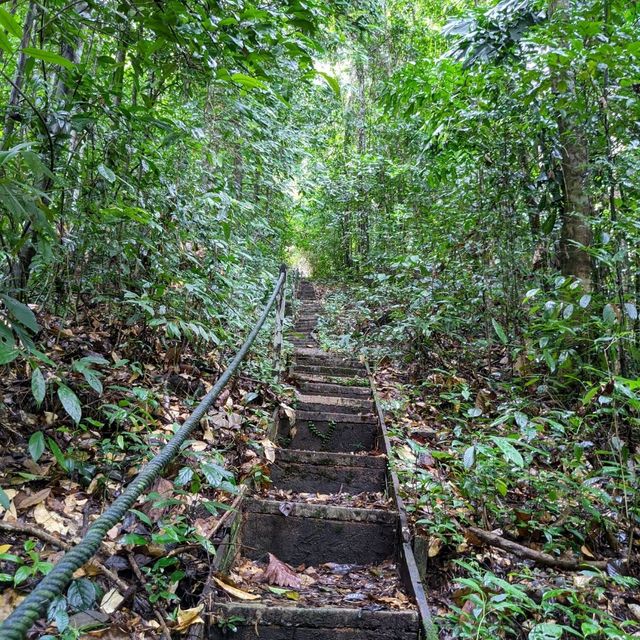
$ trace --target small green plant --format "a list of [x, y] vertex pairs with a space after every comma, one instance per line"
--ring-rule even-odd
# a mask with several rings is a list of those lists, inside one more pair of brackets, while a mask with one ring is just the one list
[[26, 554], [26, 559], [20, 556], [9, 553], [4, 553], [0, 554], [0, 562], [6, 562], [16, 564], [17, 568], [14, 574], [4, 573], [0, 573], [0, 582], [11, 583], [16, 587], [21, 584], [31, 577], [39, 575], [46, 575], [52, 568], [54, 564], [40, 560], [40, 555], [36, 549], [37, 543], [34, 539], [29, 539], [24, 542], [23, 548]]
[[329, 421], [327, 430], [325, 433], [321, 432], [313, 422], [308, 422], [308, 429], [315, 437], [319, 438], [322, 442], [326, 444], [330, 440], [334, 433], [336, 429], [336, 425], [335, 421]]
[[222, 631], [229, 631], [235, 634], [238, 630], [238, 625], [245, 623], [246, 619], [241, 616], [231, 616], [227, 617], [219, 616], [216, 619], [216, 626]]

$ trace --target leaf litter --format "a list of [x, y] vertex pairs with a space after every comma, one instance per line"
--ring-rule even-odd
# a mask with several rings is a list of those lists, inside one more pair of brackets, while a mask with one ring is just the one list
[[[272, 554], [268, 554], [268, 560], [263, 561], [240, 557], [230, 572], [228, 579], [245, 594], [254, 594], [264, 604], [316, 607], [356, 608], [368, 611], [394, 611], [415, 610], [414, 606], [401, 584], [396, 563], [389, 561], [374, 565], [324, 563], [317, 566], [303, 566], [291, 567]], [[230, 594], [229, 590], [223, 587], [221, 595]]]

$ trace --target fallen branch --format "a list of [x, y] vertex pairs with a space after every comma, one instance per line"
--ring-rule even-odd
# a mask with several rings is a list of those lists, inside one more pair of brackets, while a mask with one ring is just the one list
[[[0, 530], [33, 536], [51, 545], [66, 551], [70, 550], [72, 546], [65, 542], [38, 528], [31, 525], [0, 521]], [[123, 594], [129, 591], [130, 586], [109, 569], [100, 562], [94, 558], [90, 562], [97, 567]]]
[[605, 570], [611, 560], [591, 561], [577, 561], [555, 557], [547, 553], [536, 551], [530, 548], [502, 537], [497, 534], [474, 527], [468, 527], [468, 532], [483, 542], [490, 545], [504, 550], [518, 557], [534, 561], [537, 564], [567, 571], [575, 571], [590, 567], [596, 569]]

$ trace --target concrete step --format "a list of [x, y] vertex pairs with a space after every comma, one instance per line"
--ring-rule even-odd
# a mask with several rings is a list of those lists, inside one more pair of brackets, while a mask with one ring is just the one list
[[386, 491], [386, 471], [387, 459], [385, 455], [375, 456], [367, 455], [363, 456], [350, 454], [284, 449], [277, 449], [276, 460], [271, 469], [271, 478], [274, 488], [309, 493], [347, 493], [351, 495], [366, 492], [376, 493]]
[[348, 385], [324, 382], [322, 381], [321, 377], [306, 377], [298, 374], [298, 388], [303, 394], [308, 395], [316, 394], [330, 396], [338, 396], [344, 398], [367, 399], [372, 399], [371, 391], [368, 385]]
[[[372, 413], [373, 409], [372, 403], [366, 403], [363, 405], [350, 405], [342, 403], [326, 402], [316, 402], [312, 401], [299, 401], [296, 405], [296, 410], [304, 413], [311, 412], [317, 414], [329, 416], [333, 414], [366, 415], [373, 417]], [[321, 395], [317, 398], [323, 398]], [[306, 396], [312, 398], [314, 396]]]
[[240, 551], [243, 556], [252, 559], [261, 559], [269, 552], [275, 555], [282, 561], [294, 566], [300, 565], [313, 566], [327, 562], [363, 564], [376, 564], [393, 557], [398, 540], [398, 513], [390, 510], [364, 509], [250, 498], [244, 501], [242, 531], [240, 542]]
[[293, 368], [295, 374], [299, 373], [332, 377], [361, 377], [366, 383], [366, 375], [361, 368], [342, 366], [326, 366], [299, 364], [296, 362]]
[[[326, 607], [319, 608], [290, 605], [275, 606], [271, 604], [239, 603], [225, 603], [215, 602], [209, 616], [209, 630], [204, 637], [214, 640], [230, 639], [237, 640], [327, 640], [417, 640], [419, 636], [419, 619], [416, 611], [370, 611], [352, 608]], [[215, 622], [225, 619], [242, 620], [236, 623], [237, 632], [228, 636]]]
[[279, 444], [287, 448], [304, 450], [328, 452], [351, 453], [374, 451], [378, 450], [379, 431], [376, 425], [354, 421], [350, 422], [318, 421], [305, 421], [297, 420], [293, 427], [283, 421], [279, 433]]

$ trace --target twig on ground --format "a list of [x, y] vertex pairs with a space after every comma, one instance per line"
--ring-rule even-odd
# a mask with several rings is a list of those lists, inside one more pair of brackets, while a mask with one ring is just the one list
[[[73, 546], [34, 526], [25, 524], [13, 523], [0, 521], [0, 530], [21, 534], [31, 535], [41, 540], [65, 551], [70, 550]], [[130, 586], [120, 578], [112, 571], [106, 567], [94, 557], [90, 562], [96, 566], [123, 594], [130, 590]]]
[[474, 527], [468, 527], [468, 531], [474, 536], [483, 542], [492, 546], [500, 548], [521, 558], [531, 560], [538, 564], [567, 571], [576, 571], [590, 567], [602, 570], [605, 570], [611, 560], [585, 561], [578, 561], [554, 557], [546, 553], [535, 550], [502, 537], [497, 534]]
[[[167, 615], [166, 611], [161, 610], [157, 605], [151, 605], [154, 614], [159, 623], [162, 630], [162, 634], [165, 640], [171, 640], [171, 633], [165, 621]], [[146, 586], [147, 582], [132, 552], [127, 553], [128, 560], [133, 571], [140, 583], [144, 586]]]

